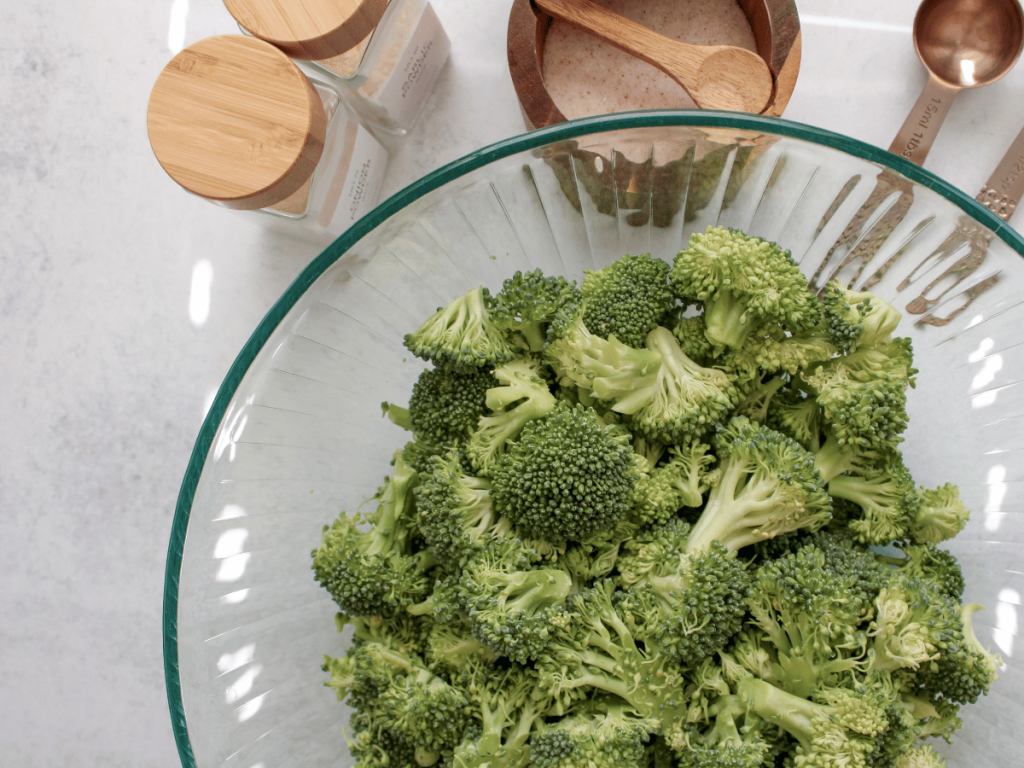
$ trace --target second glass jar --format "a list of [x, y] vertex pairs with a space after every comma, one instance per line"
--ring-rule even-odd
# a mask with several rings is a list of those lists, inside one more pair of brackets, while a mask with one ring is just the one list
[[226, 0], [225, 5], [243, 31], [274, 44], [301, 65], [333, 82], [349, 104], [365, 122], [396, 134], [403, 134], [411, 128], [450, 54], [450, 42], [428, 0]]

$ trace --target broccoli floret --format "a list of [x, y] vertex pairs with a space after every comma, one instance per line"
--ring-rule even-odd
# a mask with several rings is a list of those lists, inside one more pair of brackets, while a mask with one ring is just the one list
[[629, 422], [630, 428], [651, 440], [666, 443], [680, 443], [713, 429], [725, 419], [738, 400], [738, 393], [725, 373], [717, 369], [700, 367], [686, 356], [670, 331], [662, 327], [655, 328], [647, 337], [645, 349], [633, 349], [615, 340], [605, 340], [592, 334], [581, 323], [575, 331], [549, 347], [549, 356], [565, 381], [592, 392], [599, 399], [613, 402], [612, 410], [632, 417]]
[[741, 626], [746, 612], [746, 599], [751, 580], [746, 564], [718, 542], [712, 542], [706, 547], [688, 553], [690, 526], [678, 519], [663, 526], [638, 533], [631, 541], [624, 543], [617, 565], [620, 584], [628, 589], [625, 605], [632, 614], [631, 619], [643, 627], [644, 637], [684, 664], [693, 665], [722, 649]]
[[706, 367], [716, 358], [716, 348], [708, 339], [706, 335], [706, 326], [702, 314], [680, 318], [674, 326], [672, 330], [684, 354], [700, 366]]
[[941, 593], [932, 585], [897, 574], [888, 586], [881, 590], [875, 600], [875, 616], [868, 627], [867, 634], [871, 639], [869, 670], [893, 671], [905, 668], [916, 670], [927, 667], [956, 649], [963, 627], [958, 603]]
[[439, 449], [457, 443], [464, 443], [478, 427], [479, 421], [486, 411], [486, 392], [496, 384], [488, 369], [475, 369], [464, 372], [447, 368], [428, 369], [423, 371], [414, 385], [408, 408], [408, 421], [417, 441]]
[[491, 298], [485, 287], [470, 289], [466, 294], [440, 309], [423, 323], [415, 332], [405, 335], [404, 342], [406, 347], [417, 356], [441, 366], [448, 364], [464, 370], [492, 366], [513, 360], [517, 355], [505, 338], [504, 333], [491, 321], [489, 306]]
[[[343, 658], [337, 659], [325, 657], [324, 668], [331, 676], [329, 686], [334, 688], [340, 701], [351, 695], [353, 707], [365, 715], [369, 724], [385, 729], [416, 750], [417, 761], [430, 754], [436, 762], [441, 752], [453, 749], [466, 731], [468, 701], [462, 692], [432, 672], [418, 655], [401, 652], [383, 644], [371, 641], [354, 644]], [[420, 762], [428, 766], [432, 762]]]
[[920, 490], [919, 500], [909, 525], [908, 533], [911, 541], [917, 544], [937, 544], [954, 537], [963, 530], [969, 520], [969, 513], [960, 498], [958, 486], [948, 483], [937, 488]]
[[958, 601], [962, 598], [965, 586], [962, 570], [954, 555], [949, 552], [930, 545], [902, 544], [901, 548], [904, 558], [878, 554], [876, 557], [879, 563], [894, 568], [911, 578], [931, 583], [947, 596]]
[[456, 565], [464, 563], [478, 547], [482, 546], [493, 536], [506, 536], [512, 532], [512, 521], [499, 515], [495, 509], [491, 495], [491, 481], [465, 473], [458, 451], [452, 450], [447, 455], [433, 457], [429, 474], [422, 474], [418, 485], [414, 491], [421, 533], [442, 564]]
[[791, 693], [807, 698], [819, 685], [834, 686], [841, 675], [862, 668], [863, 642], [858, 629], [864, 614], [864, 606], [855, 591], [853, 577], [830, 567], [824, 553], [813, 545], [806, 545], [795, 552], [765, 563], [756, 572], [748, 603], [751, 619], [750, 624], [762, 633], [762, 637], [746, 636], [744, 648], [734, 648], [733, 652], [741, 663], [760, 677], [770, 677], [778, 685]]
[[703, 495], [709, 488], [709, 469], [716, 459], [710, 453], [710, 445], [697, 440], [693, 440], [683, 445], [675, 445], [668, 448], [666, 462], [642, 474], [636, 489], [632, 514], [641, 524], [658, 525], [666, 523], [683, 507], [697, 508], [703, 504]]
[[927, 744], [923, 744], [909, 749], [898, 758], [894, 764], [894, 768], [945, 768], [946, 762], [934, 749], [933, 745]]
[[558, 404], [548, 384], [540, 375], [540, 364], [532, 358], [521, 358], [500, 366], [493, 371], [493, 376], [500, 385], [486, 391], [485, 404], [493, 413], [482, 417], [467, 444], [467, 454], [472, 466], [481, 474], [486, 475], [495, 462], [505, 453], [508, 444], [516, 438], [527, 423], [551, 412]]
[[529, 422], [517, 440], [491, 468], [492, 494], [496, 509], [527, 536], [554, 541], [579, 541], [603, 530], [611, 530], [629, 511], [638, 476], [632, 451], [619, 428], [604, 426], [591, 409], [561, 405], [546, 417]]
[[[312, 567], [316, 578], [342, 610], [356, 616], [392, 616], [398, 609], [423, 600], [433, 584], [426, 572], [437, 563], [430, 550], [414, 551], [414, 540], [418, 532], [414, 513], [413, 491], [419, 476], [403, 459], [400, 452], [395, 458], [395, 471], [379, 493], [379, 503], [375, 512], [364, 516], [343, 514], [329, 527], [325, 526], [321, 546], [312, 552]], [[372, 526], [365, 533], [358, 527], [365, 521]]]
[[558, 568], [532, 568], [530, 553], [518, 539], [495, 539], [480, 551], [463, 569], [459, 586], [462, 600], [466, 606], [473, 636], [497, 653], [521, 663], [534, 659], [547, 648], [552, 637], [553, 625], [557, 621], [572, 588], [572, 580], [568, 573]]
[[885, 301], [869, 292], [855, 292], [834, 281], [826, 286], [821, 297], [823, 323], [837, 349], [845, 354], [857, 349], [888, 343], [901, 318], [901, 314]]
[[556, 626], [557, 638], [549, 649], [537, 661], [539, 693], [554, 698], [564, 710], [596, 693], [604, 693], [625, 701], [641, 718], [668, 723], [684, 717], [688, 706], [681, 687], [682, 668], [654, 644], [638, 638], [618, 607], [622, 597], [609, 579], [568, 599], [568, 616]]
[[975, 703], [979, 696], [987, 694], [991, 684], [998, 678], [998, 670], [1003, 661], [981, 645], [973, 629], [973, 614], [984, 608], [976, 603], [960, 607], [960, 633], [956, 643], [947, 648], [937, 661], [922, 668], [913, 680], [926, 698], [938, 697], [957, 704]]
[[827, 523], [831, 515], [830, 501], [814, 464], [814, 457], [797, 443], [776, 432], [742, 417], [734, 417], [712, 440], [719, 459], [720, 479], [711, 490], [704, 510], [691, 532], [687, 549], [691, 552], [706, 549], [715, 539], [732, 551], [787, 532], [803, 528], [816, 529]]
[[498, 654], [472, 636], [468, 627], [460, 623], [441, 623], [435, 622], [428, 634], [427, 641], [426, 657], [432, 668], [439, 668], [451, 673], [460, 671], [468, 664], [474, 662], [492, 664], [499, 658]]
[[739, 682], [737, 694], [750, 709], [762, 718], [784, 730], [798, 742], [793, 765], [799, 768], [866, 768], [875, 750], [873, 739], [885, 729], [885, 709], [879, 709], [873, 702], [845, 689], [830, 689], [827, 703], [822, 703], [789, 693], [765, 681], [750, 677]]
[[848, 520], [847, 524], [861, 543], [872, 545], [886, 545], [905, 536], [912, 521], [916, 518], [920, 497], [913, 479], [904, 464], [900, 452], [886, 449], [873, 464], [853, 469], [831, 480], [827, 486], [830, 496], [852, 502], [860, 508], [859, 514]]
[[813, 328], [820, 319], [820, 307], [792, 255], [774, 243], [733, 230], [720, 227], [708, 227], [705, 232], [692, 234], [687, 248], [676, 256], [670, 275], [670, 284], [677, 295], [684, 299], [694, 299], [703, 303], [707, 338], [719, 347], [740, 347], [751, 332], [770, 322], [792, 333]]
[[546, 344], [549, 334], [558, 334], [564, 325], [571, 323], [580, 303], [580, 291], [574, 282], [570, 282], [561, 277], [545, 276], [539, 269], [525, 274], [518, 271], [510, 278], [504, 281], [503, 287], [495, 297], [491, 312], [491, 319], [496, 326], [513, 334], [513, 339], [521, 346], [532, 352], [539, 352]]
[[652, 734], [660, 728], [660, 721], [643, 718], [623, 702], [612, 699], [597, 699], [533, 736], [530, 743], [533, 768], [577, 768], [582, 765], [591, 768], [646, 768], [646, 746]]
[[836, 357], [801, 374], [806, 385], [810, 387], [840, 445], [859, 452], [895, 448], [907, 426], [906, 389], [914, 386], [917, 371], [912, 364], [913, 357], [910, 338], [895, 338], [886, 345], [858, 350], [848, 355]]
[[764, 423], [771, 428], [791, 438], [813, 453], [817, 452], [821, 447], [821, 435], [824, 425], [822, 409], [814, 397], [808, 395], [796, 386], [784, 386], [772, 397], [767, 407]]
[[749, 711], [744, 703], [736, 696], [727, 694], [716, 699], [708, 709], [711, 726], [702, 728], [700, 724], [678, 724], [670, 734], [669, 741], [678, 759], [679, 768], [763, 768], [774, 765], [774, 756], [780, 745], [781, 732]]
[[675, 299], [667, 283], [670, 267], [665, 261], [645, 255], [627, 255], [599, 270], [586, 270], [581, 290], [583, 302], [583, 322], [591, 332], [606, 339], [614, 336], [619, 341], [631, 347], [642, 347], [649, 333], [667, 317], [674, 307]]
[[465, 691], [472, 702], [471, 710], [478, 726], [469, 736], [456, 746], [451, 764], [455, 768], [523, 768], [531, 763], [531, 735], [543, 726], [547, 702], [536, 695], [537, 675], [531, 668], [517, 665], [503, 668], [480, 662], [474, 662], [466, 665], [456, 684]]

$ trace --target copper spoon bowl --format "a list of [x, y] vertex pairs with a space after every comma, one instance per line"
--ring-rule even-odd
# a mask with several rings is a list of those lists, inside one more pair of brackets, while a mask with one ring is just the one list
[[1024, 14], [1017, 0], [925, 0], [919, 7], [914, 20], [913, 39], [919, 57], [929, 72], [929, 80], [889, 150], [921, 165], [930, 149], [953, 100], [962, 90], [992, 84], [1010, 71], [1024, 49]]

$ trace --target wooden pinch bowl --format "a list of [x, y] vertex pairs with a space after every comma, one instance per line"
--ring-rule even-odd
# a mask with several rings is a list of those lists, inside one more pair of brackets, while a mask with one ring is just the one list
[[[507, 41], [509, 69], [527, 127], [534, 130], [568, 120], [551, 97], [543, 77], [544, 52], [547, 34], [553, 21], [552, 17], [539, 9], [529, 0], [513, 0], [509, 21]], [[794, 0], [736, 0], [750, 23], [758, 54], [763, 58], [772, 74], [774, 89], [772, 97], [760, 114], [780, 117], [794, 92], [800, 62], [800, 25]]]

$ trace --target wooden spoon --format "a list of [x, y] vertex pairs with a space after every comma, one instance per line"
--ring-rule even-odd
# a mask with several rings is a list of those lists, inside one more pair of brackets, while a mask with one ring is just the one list
[[533, 0], [534, 4], [546, 13], [586, 32], [611, 45], [656, 67], [682, 86], [698, 106], [705, 109], [718, 109], [759, 113], [766, 109], [773, 92], [773, 78], [767, 64], [756, 52], [729, 45], [704, 46], [677, 42], [587, 0]]

